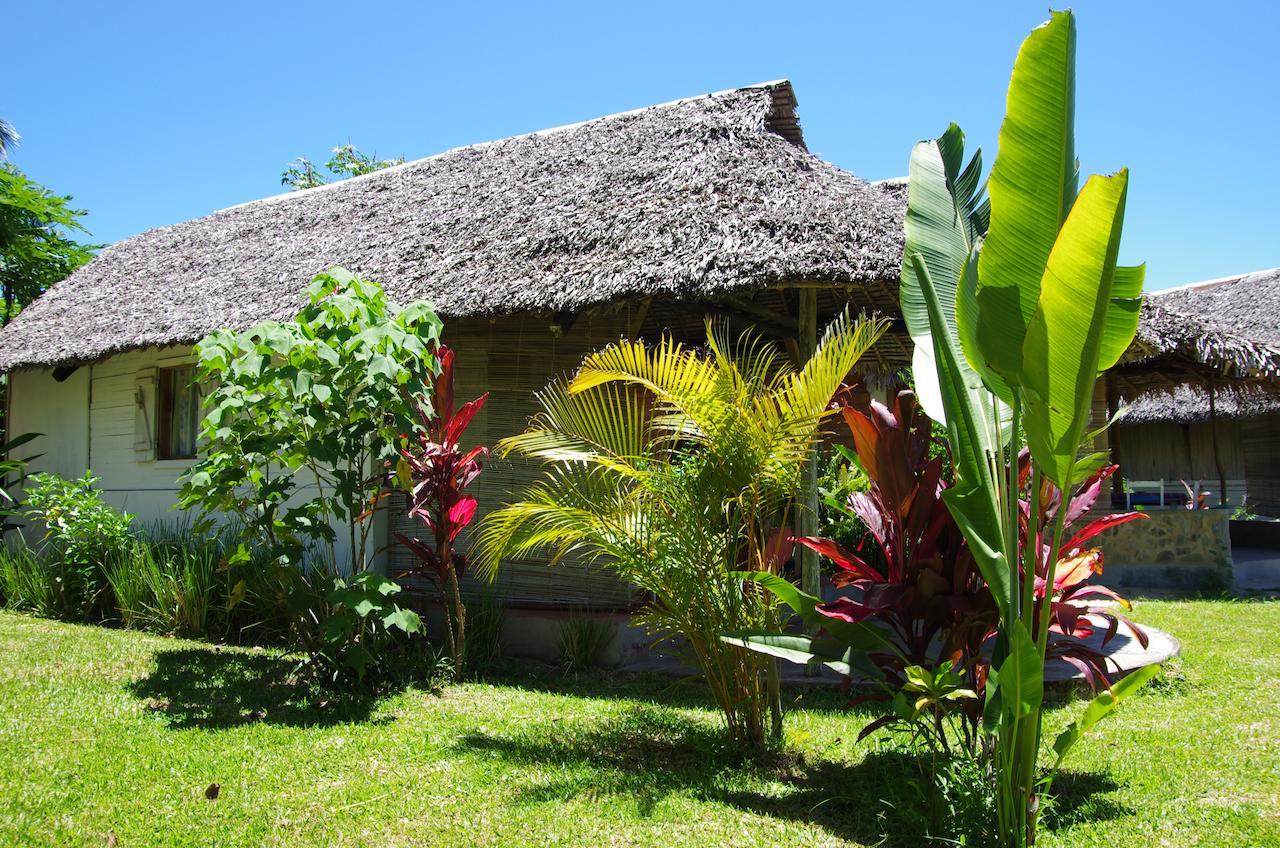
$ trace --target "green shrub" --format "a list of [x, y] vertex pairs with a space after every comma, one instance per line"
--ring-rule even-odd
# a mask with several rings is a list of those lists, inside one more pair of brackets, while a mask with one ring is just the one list
[[565, 665], [568, 670], [581, 670], [601, 665], [607, 652], [616, 642], [618, 631], [617, 623], [574, 610], [560, 627], [559, 647]]
[[376, 687], [393, 678], [409, 673], [418, 653], [422, 625], [418, 613], [398, 605], [393, 598], [402, 588], [394, 581], [369, 570], [348, 578], [312, 570], [302, 582], [294, 582], [289, 600], [294, 623], [294, 643], [307, 655], [300, 668], [327, 685], [351, 685]]
[[110, 588], [106, 575], [107, 564], [128, 552], [133, 540], [130, 529], [133, 516], [116, 510], [104, 501], [91, 472], [76, 480], [67, 480], [53, 474], [32, 474], [26, 487], [27, 507], [23, 516], [31, 523], [45, 529], [40, 560], [44, 562], [54, 592], [56, 615], [79, 620], [101, 620], [110, 608]]
[[131, 629], [142, 629], [148, 626], [151, 620], [150, 608], [153, 597], [150, 583], [140, 561], [139, 550], [135, 546], [126, 554], [115, 558], [104, 566], [104, 572], [113, 597], [115, 608], [122, 626]]

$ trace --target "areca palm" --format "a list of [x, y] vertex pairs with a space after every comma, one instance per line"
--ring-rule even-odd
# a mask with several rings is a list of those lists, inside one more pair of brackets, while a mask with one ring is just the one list
[[857, 362], [886, 329], [885, 320], [840, 317], [829, 327], [811, 359], [797, 371], [772, 345], [751, 334], [730, 340], [725, 326], [708, 321], [706, 351], [690, 349], [667, 337], [655, 345], [623, 340], [587, 357], [571, 381], [552, 384], [538, 396], [540, 410], [525, 433], [501, 441], [498, 450], [545, 463], [543, 475], [517, 501], [490, 514], [479, 529], [479, 569], [492, 575], [503, 558], [550, 552], [552, 563], [571, 555], [601, 563], [653, 597], [641, 620], [652, 630], [681, 636], [707, 680], [734, 739], [759, 745], [765, 743], [765, 711], [773, 713], [772, 734], [781, 733], [773, 661], [720, 641], [724, 631], [777, 627], [777, 612], [769, 595], [733, 576], [743, 570], [778, 572], [784, 530], [794, 515], [804, 460], [814, 445], [832, 397]]

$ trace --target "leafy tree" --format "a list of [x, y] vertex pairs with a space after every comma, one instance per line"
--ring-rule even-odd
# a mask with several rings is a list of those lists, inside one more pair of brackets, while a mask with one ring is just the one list
[[[439, 369], [433, 352], [442, 325], [428, 304], [418, 301], [401, 309], [388, 301], [381, 287], [337, 267], [314, 278], [307, 290], [309, 302], [291, 322], [264, 321], [245, 331], [218, 330], [197, 345], [201, 383], [213, 386], [200, 430], [206, 455], [183, 476], [179, 501], [182, 507], [238, 517], [245, 531], [243, 552], [298, 564], [308, 549], [317, 549], [325, 565], [359, 573], [367, 568], [371, 513], [381, 507], [385, 469], [397, 459], [402, 435], [417, 431], [417, 411], [430, 397], [431, 381]], [[352, 562], [338, 562], [335, 526], [345, 528]]]
[[30, 179], [11, 164], [0, 165], [0, 284], [3, 288], [3, 314], [0, 318], [0, 326], [5, 325], [25, 306], [54, 284], [91, 259], [97, 246], [80, 244], [69, 236], [74, 232], [87, 232], [80, 220], [86, 212], [70, 206], [71, 197], [57, 195], [44, 186]]
[[[478, 570], [492, 575], [503, 559], [548, 550], [556, 560], [573, 553], [595, 560], [654, 597], [641, 618], [653, 631], [681, 636], [710, 686], [734, 740], [761, 746], [781, 735], [781, 716], [776, 663], [724, 643], [719, 636], [726, 631], [778, 627], [778, 612], [768, 593], [745, 586], [737, 573], [743, 569], [778, 572], [784, 560], [805, 458], [815, 443], [833, 395], [859, 359], [886, 329], [884, 321], [840, 319], [829, 328], [812, 359], [798, 372], [772, 347], [748, 335], [735, 343], [720, 326], [707, 323], [707, 353], [685, 348], [668, 337], [656, 345], [624, 340], [588, 357], [568, 386], [555, 382], [538, 396], [541, 408], [526, 433], [503, 440], [498, 449], [545, 463], [545, 471], [519, 501], [487, 515], [477, 538]], [[772, 712], [772, 729], [766, 730], [766, 712]]]
[[306, 157], [299, 157], [281, 173], [281, 183], [295, 190], [313, 188], [336, 180], [340, 180], [373, 172], [400, 164], [405, 161], [403, 157], [392, 159], [378, 159], [375, 152], [372, 156], [361, 153], [352, 143], [333, 148], [331, 157], [324, 164], [332, 179], [321, 172], [319, 168]]

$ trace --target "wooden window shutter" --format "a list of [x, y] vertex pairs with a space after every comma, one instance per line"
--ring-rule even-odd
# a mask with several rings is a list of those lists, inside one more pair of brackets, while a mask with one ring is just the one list
[[151, 461], [156, 458], [156, 431], [158, 422], [157, 409], [157, 368], [151, 367], [138, 370], [135, 376], [134, 398], [135, 402], [134, 446], [135, 460], [142, 462]]

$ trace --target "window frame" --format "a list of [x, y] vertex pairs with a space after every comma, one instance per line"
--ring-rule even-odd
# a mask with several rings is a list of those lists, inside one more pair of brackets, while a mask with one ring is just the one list
[[157, 460], [193, 460], [197, 458], [198, 447], [195, 443], [197, 439], [193, 439], [193, 448], [191, 454], [180, 454], [175, 452], [172, 445], [172, 429], [174, 406], [176, 395], [174, 386], [176, 371], [191, 371], [193, 379], [190, 389], [196, 393], [196, 401], [193, 405], [193, 431], [198, 437], [200, 417], [199, 388], [194, 379], [196, 373], [194, 364], [184, 364], [158, 368], [156, 393], [157, 403], [156, 456]]

